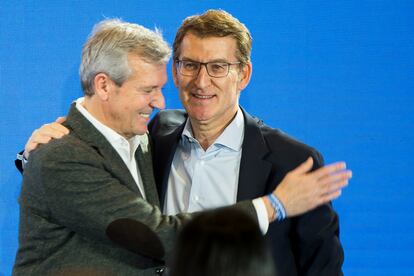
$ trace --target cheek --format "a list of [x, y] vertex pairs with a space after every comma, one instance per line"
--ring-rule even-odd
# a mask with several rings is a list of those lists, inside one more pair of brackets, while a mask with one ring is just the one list
[[135, 96], [125, 99], [124, 106], [125, 110], [127, 111], [134, 112], [142, 109], [148, 106], [150, 102], [150, 96], [148, 95], [135, 95]]
[[182, 91], [189, 90], [191, 89], [193, 81], [184, 77], [179, 77], [177, 83], [177, 88]]
[[132, 109], [131, 107], [131, 103], [129, 102], [130, 103], [126, 102], [123, 102], [121, 110], [124, 112], [128, 112]]
[[237, 101], [239, 93], [237, 91], [237, 87], [234, 85], [231, 86], [230, 85], [224, 94], [224, 97], [223, 97], [227, 103], [232, 104], [233, 104]]
[[185, 88], [180, 87], [179, 92], [179, 96], [182, 101], [184, 101], [188, 100], [189, 96], [189, 93], [188, 89], [183, 89]]

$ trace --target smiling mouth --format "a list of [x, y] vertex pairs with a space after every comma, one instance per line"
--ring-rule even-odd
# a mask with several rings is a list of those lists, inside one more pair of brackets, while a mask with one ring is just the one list
[[214, 97], [214, 95], [204, 95], [192, 94], [192, 96], [198, 99], [210, 99]]
[[150, 117], [151, 114], [149, 113], [139, 113], [140, 116], [146, 119]]

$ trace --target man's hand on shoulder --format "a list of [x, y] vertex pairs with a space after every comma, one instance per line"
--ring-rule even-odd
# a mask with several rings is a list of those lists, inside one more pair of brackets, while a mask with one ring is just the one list
[[[339, 162], [327, 165], [311, 172], [314, 163], [311, 156], [306, 161], [287, 174], [282, 181], [272, 193], [281, 203], [287, 217], [290, 217], [302, 214], [339, 197], [343, 188], [347, 186], [349, 180], [352, 176], [352, 172], [346, 169], [346, 162]], [[269, 196], [265, 196], [264, 199], [268, 213], [270, 219], [278, 219], [273, 209]]]
[[24, 153], [24, 158], [28, 159], [30, 152], [37, 148], [38, 144], [46, 144], [52, 139], [57, 139], [61, 138], [65, 135], [69, 134], [69, 130], [61, 124], [67, 119], [64, 117], [58, 117], [55, 122], [49, 123], [50, 124], [45, 124], [38, 129], [35, 130], [27, 142], [25, 146]]
[[289, 172], [275, 190], [274, 193], [282, 202], [286, 210], [287, 216], [293, 216], [298, 215], [315, 208], [339, 197], [343, 188], [348, 185], [348, 180], [352, 177], [352, 173], [350, 170], [346, 170], [346, 166], [345, 162], [339, 162], [328, 165], [311, 172], [313, 164], [313, 160], [310, 156], [306, 161], [293, 170]]

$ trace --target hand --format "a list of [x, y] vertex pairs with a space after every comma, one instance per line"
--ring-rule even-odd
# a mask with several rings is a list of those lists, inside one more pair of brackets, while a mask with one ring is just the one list
[[36, 148], [40, 144], [45, 144], [49, 142], [53, 138], [58, 139], [69, 133], [69, 130], [61, 124], [67, 119], [64, 117], [58, 117], [54, 123], [45, 124], [40, 128], [35, 130], [27, 142], [25, 146], [24, 153], [24, 158], [28, 159], [30, 152]]
[[310, 171], [313, 165], [313, 160], [310, 156], [306, 161], [293, 170], [289, 172], [273, 192], [279, 199], [285, 207], [286, 215], [289, 217], [302, 214], [315, 208], [321, 205], [337, 198], [341, 195], [341, 189], [348, 185], [348, 180], [352, 177], [352, 173], [350, 170], [346, 170], [346, 164], [343, 162], [334, 163], [323, 167], [311, 172]]

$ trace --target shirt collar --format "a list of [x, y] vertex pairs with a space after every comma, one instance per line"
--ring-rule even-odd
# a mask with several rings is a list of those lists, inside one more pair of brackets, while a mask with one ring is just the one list
[[131, 149], [133, 153], [139, 145], [141, 140], [142, 135], [136, 135], [129, 139], [127, 139], [112, 129], [102, 123], [93, 116], [88, 110], [84, 108], [82, 104], [84, 100], [84, 96], [76, 100], [76, 107], [81, 114], [86, 117], [87, 120], [91, 122], [94, 127], [107, 139], [110, 144], [115, 145], [128, 145], [124, 142], [127, 142]]
[[[235, 151], [240, 151], [241, 149], [244, 136], [244, 117], [242, 112], [240, 108], [239, 108], [234, 118], [230, 124], [225, 128], [223, 132], [216, 140], [212, 145], [221, 145], [229, 148]], [[196, 139], [194, 137], [189, 118], [188, 117], [182, 134], [182, 138], [187, 137], [190, 142], [196, 142]]]

